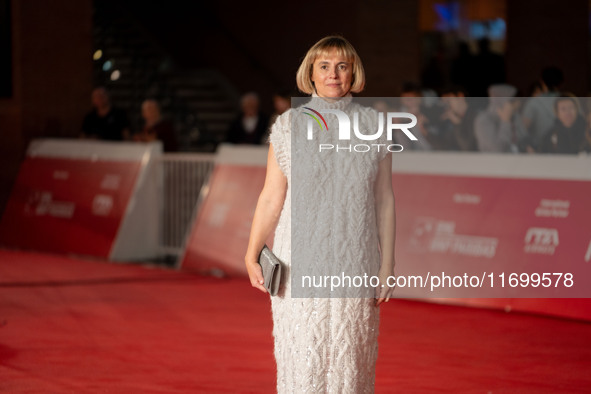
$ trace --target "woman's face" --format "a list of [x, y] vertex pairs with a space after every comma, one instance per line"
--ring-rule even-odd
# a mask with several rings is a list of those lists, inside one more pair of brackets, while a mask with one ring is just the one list
[[575, 104], [570, 100], [562, 100], [557, 103], [557, 116], [560, 122], [566, 127], [571, 127], [574, 123], [577, 117], [577, 110]]
[[314, 82], [318, 96], [323, 97], [343, 97], [348, 93], [351, 87], [353, 71], [353, 65], [350, 59], [338, 55], [336, 49], [325, 55], [318, 56], [314, 62], [311, 80]]

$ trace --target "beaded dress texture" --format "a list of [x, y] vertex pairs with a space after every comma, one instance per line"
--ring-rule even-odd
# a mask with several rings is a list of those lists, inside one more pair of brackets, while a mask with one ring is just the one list
[[[286, 197], [275, 233], [273, 251], [285, 264], [279, 295], [270, 298], [273, 319], [274, 353], [277, 365], [277, 393], [373, 393], [378, 350], [379, 308], [374, 305], [374, 299], [365, 297], [347, 298], [310, 297], [302, 298], [292, 297], [291, 289], [292, 251], [310, 246], [294, 243], [317, 243], [321, 252], [320, 261], [326, 262], [337, 261], [352, 272], [365, 272], [375, 276], [379, 267], [379, 252], [373, 187], [379, 162], [388, 153], [384, 148], [361, 154], [342, 152], [327, 164], [320, 155], [292, 162], [292, 130], [302, 130], [293, 126], [292, 122], [307, 122], [307, 116], [300, 116], [302, 109], [298, 107], [280, 115], [272, 127], [269, 139], [278, 163], [288, 182]], [[330, 102], [315, 98], [305, 106], [319, 111], [323, 109], [338, 109], [350, 115], [352, 121], [354, 112], [358, 112], [362, 122], [374, 123], [378, 113], [353, 102], [350, 96], [336, 102]], [[305, 195], [308, 199], [305, 208], [309, 217], [318, 218], [315, 222], [304, 222], [293, 228], [302, 237], [292, 237], [292, 196]], [[299, 189], [292, 192], [292, 164], [298, 165], [298, 176], [315, 182], [297, 182]], [[338, 125], [335, 116], [325, 116], [330, 131], [338, 130]], [[377, 142], [386, 143], [385, 133]], [[369, 141], [356, 141], [352, 138], [351, 143]], [[337, 167], [327, 169], [328, 164]]]

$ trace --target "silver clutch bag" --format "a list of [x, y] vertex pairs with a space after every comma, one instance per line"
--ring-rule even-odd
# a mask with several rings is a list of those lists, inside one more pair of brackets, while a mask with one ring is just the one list
[[259, 256], [258, 262], [261, 266], [263, 275], [264, 283], [264, 287], [266, 288], [270, 295], [275, 296], [279, 290], [281, 275], [281, 267], [282, 263], [272, 252], [265, 244]]

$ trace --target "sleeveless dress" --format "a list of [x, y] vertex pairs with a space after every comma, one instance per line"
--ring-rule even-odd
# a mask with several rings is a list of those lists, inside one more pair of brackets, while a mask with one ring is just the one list
[[[272, 145], [278, 164], [288, 180], [288, 187], [284, 204], [274, 237], [273, 252], [285, 263], [279, 294], [270, 298], [273, 319], [274, 353], [277, 366], [277, 393], [373, 393], [378, 349], [379, 307], [374, 306], [374, 298], [332, 298], [322, 297], [292, 298], [290, 278], [292, 249], [307, 245], [292, 245], [292, 172], [292, 121], [307, 121], [300, 107], [283, 113], [272, 126], [269, 141]], [[338, 171], [321, 168], [327, 163], [298, 162], [302, 168], [298, 176], [308, 176], [316, 181], [309, 186], [304, 182], [297, 183], [303, 190], [296, 190], [310, 197], [310, 204], [305, 207], [313, 217], [326, 217], [309, 228], [298, 227], [293, 230], [309, 235], [303, 242], [319, 242], [333, 247], [326, 247], [325, 261], [337, 261], [361, 268], [365, 272], [376, 274], [379, 267], [379, 252], [373, 186], [379, 162], [388, 152], [383, 150], [375, 153], [359, 154], [345, 152], [339, 153]], [[362, 120], [371, 123], [377, 116], [376, 112], [353, 103], [350, 97], [333, 104], [316, 98], [306, 105], [316, 110], [339, 109], [347, 113], [360, 112]], [[339, 129], [335, 116], [325, 116], [329, 130]], [[323, 215], [323, 211], [335, 211], [343, 210], [346, 215]], [[334, 182], [336, 176], [348, 180]], [[380, 142], [387, 143], [384, 132]], [[352, 138], [351, 143], [369, 141], [356, 141]], [[323, 158], [316, 154], [318, 161]]]

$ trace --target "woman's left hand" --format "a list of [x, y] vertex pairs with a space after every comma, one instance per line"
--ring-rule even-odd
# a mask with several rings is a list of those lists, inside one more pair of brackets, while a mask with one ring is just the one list
[[[378, 306], [383, 302], [388, 302], [392, 295], [396, 285], [395, 281], [394, 268], [387, 268], [381, 267], [378, 273], [378, 276], [380, 284], [375, 291], [375, 305]], [[392, 286], [388, 286], [388, 280]]]

